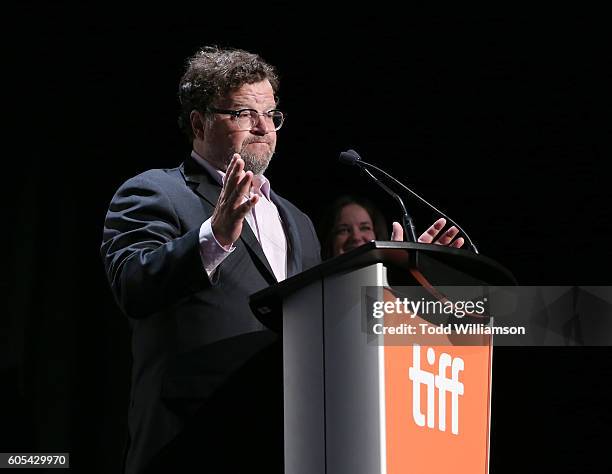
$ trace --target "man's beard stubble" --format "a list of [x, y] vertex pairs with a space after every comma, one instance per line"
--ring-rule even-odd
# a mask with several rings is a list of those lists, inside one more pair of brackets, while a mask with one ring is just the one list
[[246, 171], [250, 171], [255, 175], [262, 175], [267, 168], [275, 151], [272, 147], [272, 143], [267, 140], [265, 140], [269, 147], [269, 151], [264, 153], [252, 153], [247, 150], [247, 146], [252, 143], [261, 142], [261, 138], [250, 140], [248, 140], [243, 143], [239, 152], [238, 152], [245, 163], [244, 170]]

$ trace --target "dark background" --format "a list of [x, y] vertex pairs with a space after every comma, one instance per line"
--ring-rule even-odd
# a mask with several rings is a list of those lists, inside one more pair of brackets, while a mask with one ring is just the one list
[[[368, 195], [396, 219], [394, 204], [356, 172], [337, 163], [338, 152], [355, 147], [365, 158], [384, 167], [458, 220], [485, 254], [509, 268], [523, 285], [610, 285], [612, 223], [607, 168], [610, 152], [610, 37], [601, 12], [488, 12], [427, 15], [384, 5], [345, 6], [342, 13], [331, 14], [330, 6], [227, 2], [227, 9], [176, 5], [169, 9], [48, 6], [26, 3], [5, 12], [3, 73], [8, 132], [5, 141], [5, 269], [2, 284], [9, 305], [0, 322], [0, 451], [70, 452], [74, 472], [118, 473], [125, 436], [130, 363], [128, 324], [113, 303], [98, 252], [105, 211], [115, 190], [126, 179], [149, 168], [177, 166], [190, 150], [176, 125], [176, 91], [185, 58], [205, 44], [229, 45], [257, 52], [277, 67], [281, 76], [281, 108], [289, 113], [269, 175], [275, 190], [293, 201], [318, 223], [331, 199], [344, 191]], [[522, 349], [495, 349], [491, 472], [608, 472], [612, 355], [610, 348]], [[424, 230], [436, 216], [411, 203], [418, 230]]]

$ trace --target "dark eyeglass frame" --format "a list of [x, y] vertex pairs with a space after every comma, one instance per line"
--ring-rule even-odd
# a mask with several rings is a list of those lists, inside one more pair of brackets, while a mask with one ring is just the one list
[[[264, 116], [272, 120], [273, 124], [273, 114], [280, 114], [281, 120], [277, 128], [275, 125], [274, 131], [278, 131], [282, 126], [286, 118], [286, 114], [278, 109], [272, 109], [268, 111], [264, 112], [259, 112], [255, 109], [247, 108], [236, 110], [225, 109], [221, 109], [213, 107], [208, 107], [207, 110], [208, 112], [218, 114], [226, 114], [231, 116], [236, 119], [240, 118], [240, 114], [244, 112], [251, 112], [251, 122], [253, 119], [253, 113], [259, 116]], [[254, 122], [250, 128], [243, 130], [252, 130], [255, 126]]]

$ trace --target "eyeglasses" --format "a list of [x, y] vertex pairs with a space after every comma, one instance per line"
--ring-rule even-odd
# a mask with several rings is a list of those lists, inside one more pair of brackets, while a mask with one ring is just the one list
[[231, 115], [241, 131], [249, 131], [256, 127], [261, 117], [265, 120], [266, 124], [272, 123], [275, 132], [277, 131], [282, 127], [285, 117], [282, 111], [276, 109], [261, 113], [253, 109], [228, 110], [209, 107], [207, 110], [212, 113], [219, 114], [226, 114]]

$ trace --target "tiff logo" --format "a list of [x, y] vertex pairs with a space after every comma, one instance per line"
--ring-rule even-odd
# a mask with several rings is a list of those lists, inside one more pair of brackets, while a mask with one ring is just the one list
[[[434, 428], [435, 423], [434, 414], [434, 389], [438, 388], [438, 427], [440, 431], [446, 431], [446, 392], [451, 393], [451, 432], [457, 436], [459, 430], [458, 423], [458, 405], [459, 395], [464, 395], [464, 385], [459, 380], [459, 372], [464, 370], [464, 360], [458, 357], [452, 358], [448, 353], [442, 353], [439, 358], [437, 375], [428, 371], [421, 369], [421, 353], [419, 344], [414, 344], [413, 349], [413, 366], [409, 368], [409, 378], [413, 383], [413, 417], [416, 424], [421, 427], [425, 426], [426, 419], [428, 428]], [[426, 385], [427, 399], [427, 416], [421, 412], [421, 384]], [[432, 367], [435, 363], [436, 355], [433, 348], [428, 348], [427, 353], [427, 361]], [[447, 378], [447, 370], [450, 366], [451, 370], [451, 377]]]

